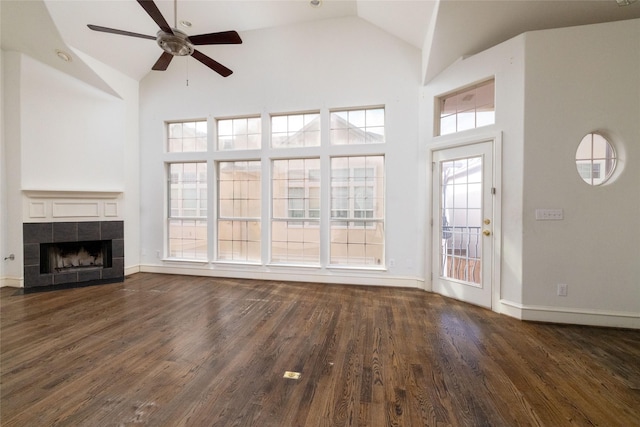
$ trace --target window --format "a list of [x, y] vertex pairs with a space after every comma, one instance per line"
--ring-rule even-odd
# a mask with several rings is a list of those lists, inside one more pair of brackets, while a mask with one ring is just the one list
[[444, 135], [489, 125], [495, 124], [495, 81], [491, 80], [444, 96], [439, 99], [439, 112], [440, 116], [439, 125], [439, 131], [438, 135]]
[[168, 253], [171, 258], [198, 260], [207, 259], [207, 163], [170, 163], [169, 167], [169, 197], [168, 204], [169, 208], [168, 223]]
[[357, 157], [335, 157], [331, 159], [331, 209], [330, 232], [330, 265], [380, 265], [384, 257], [384, 156], [359, 156]]
[[227, 260], [251, 262], [261, 262], [261, 161], [232, 161], [232, 162], [218, 162], [218, 242], [217, 259], [222, 260]]
[[613, 147], [605, 137], [597, 133], [589, 133], [581, 141], [576, 152], [576, 164], [577, 170], [582, 179], [588, 184], [593, 185], [600, 185], [605, 183], [612, 175], [617, 163], [617, 157]]
[[274, 160], [272, 167], [272, 222], [271, 245], [271, 262], [279, 263], [319, 264], [320, 258], [319, 246], [320, 238], [319, 224], [320, 200], [320, 182], [317, 178], [320, 167], [320, 159], [316, 158], [309, 159], [296, 159]]
[[168, 152], [200, 152], [207, 151], [207, 122], [203, 120], [201, 121], [177, 122], [167, 124], [168, 130]]
[[383, 108], [373, 108], [369, 109], [336, 111], [330, 113], [330, 136], [331, 144], [338, 145], [380, 143], [384, 143], [384, 123], [385, 117]]
[[261, 121], [260, 117], [249, 117], [247, 118], [219, 119], [217, 122], [218, 150], [233, 150], [260, 149], [261, 145]]
[[273, 148], [320, 146], [320, 113], [305, 113], [303, 114], [277, 115], [271, 117], [271, 143]]
[[[215, 141], [210, 145], [206, 120], [175, 121], [166, 123], [167, 151], [164, 155], [167, 178], [166, 256], [173, 260], [288, 266], [379, 268], [384, 262], [384, 193], [385, 109], [381, 107], [361, 107], [337, 110], [327, 110], [319, 111], [274, 114], [269, 117], [269, 135], [262, 133], [264, 114], [219, 118], [215, 122]], [[207, 199], [214, 196], [212, 206]], [[267, 174], [269, 183], [262, 181]]]

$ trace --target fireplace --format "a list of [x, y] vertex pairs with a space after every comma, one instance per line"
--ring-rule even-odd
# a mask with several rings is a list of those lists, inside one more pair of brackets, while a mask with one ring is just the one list
[[124, 238], [123, 221], [93, 221], [91, 222], [69, 222], [27, 223], [23, 224], [24, 248], [24, 288], [37, 288], [63, 285], [67, 287], [124, 281]]
[[90, 269], [99, 269], [112, 267], [112, 240], [100, 240], [98, 241], [68, 242], [54, 243], [44, 243], [40, 244], [40, 273], [42, 274], [78, 271]]

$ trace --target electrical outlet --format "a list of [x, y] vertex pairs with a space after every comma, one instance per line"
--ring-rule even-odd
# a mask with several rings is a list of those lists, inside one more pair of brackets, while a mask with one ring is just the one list
[[395, 259], [391, 258], [393, 259], [389, 259], [389, 267], [395, 267]]
[[562, 284], [562, 283], [557, 285], [557, 295], [560, 296], [567, 296], [568, 292], [568, 285], [566, 284]]
[[156, 257], [159, 259], [161, 257], [160, 252], [160, 250], [157, 250], [156, 253]]

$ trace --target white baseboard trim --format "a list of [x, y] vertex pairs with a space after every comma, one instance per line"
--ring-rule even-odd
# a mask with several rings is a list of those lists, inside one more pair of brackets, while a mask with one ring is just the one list
[[378, 275], [357, 270], [324, 270], [314, 271], [314, 269], [304, 268], [286, 267], [286, 270], [275, 267], [263, 267], [259, 270], [251, 269], [233, 268], [233, 266], [217, 265], [213, 268], [200, 265], [147, 265], [139, 265], [139, 272], [145, 272], [167, 274], [192, 275], [198, 276], [280, 281], [300, 281], [316, 283], [381, 286], [424, 289], [425, 285], [424, 280], [418, 278], [383, 275]]
[[138, 265], [133, 266], [125, 267], [124, 271], [124, 275], [126, 276], [140, 272], [140, 266]]
[[523, 320], [529, 321], [584, 325], [593, 326], [612, 327], [636, 329], [640, 329], [640, 312], [625, 312], [591, 309], [580, 309], [564, 307], [557, 307], [525, 305], [506, 300], [500, 300], [500, 313]]
[[25, 285], [22, 278], [18, 278], [4, 277], [5, 278], [0, 278], [0, 287], [8, 287], [21, 288]]

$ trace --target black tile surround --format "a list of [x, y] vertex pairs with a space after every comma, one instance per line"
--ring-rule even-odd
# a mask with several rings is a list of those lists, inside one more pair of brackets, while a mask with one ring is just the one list
[[[24, 288], [30, 288], [47, 287], [65, 285], [65, 287], [124, 281], [124, 232], [123, 221], [94, 221], [90, 222], [60, 222], [38, 223], [23, 223], [24, 265]], [[40, 243], [49, 243], [91, 241], [98, 240], [112, 240], [112, 267], [93, 270], [40, 274]]]

